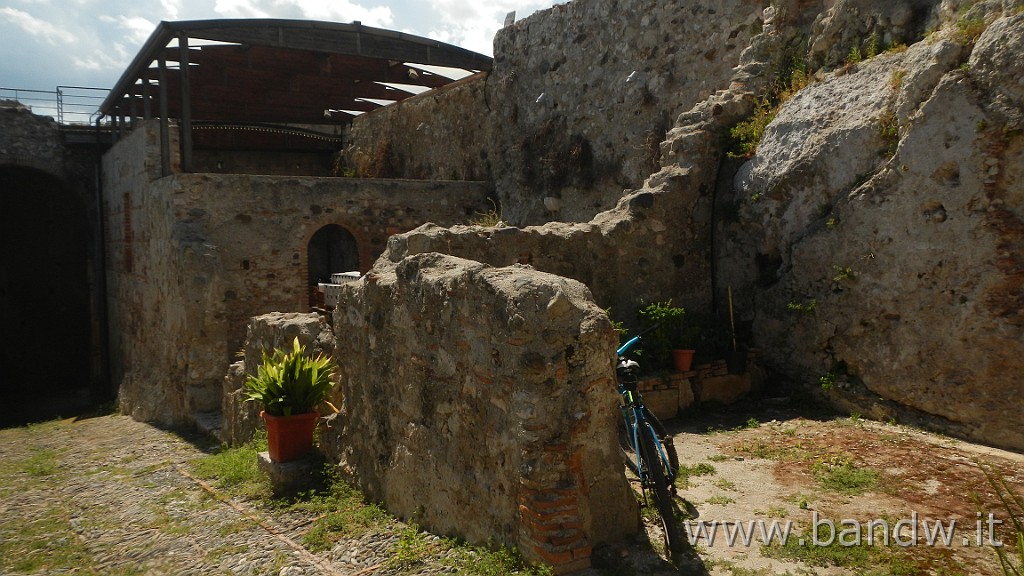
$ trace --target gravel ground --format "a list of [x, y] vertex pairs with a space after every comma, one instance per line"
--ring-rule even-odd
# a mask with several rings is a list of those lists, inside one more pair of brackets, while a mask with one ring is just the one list
[[[297, 544], [314, 519], [295, 512], [270, 515], [245, 504], [229, 500], [189, 472], [188, 463], [211, 447], [209, 440], [180, 436], [122, 416], [106, 416], [74, 421], [57, 421], [28, 427], [0, 430], [0, 531], [0, 574], [64, 574], [271, 575], [278, 576], [384, 574], [393, 572], [386, 564], [397, 537], [390, 534], [372, 534], [346, 542], [316, 555]], [[413, 573], [438, 575], [446, 570], [437, 562], [428, 562]]]

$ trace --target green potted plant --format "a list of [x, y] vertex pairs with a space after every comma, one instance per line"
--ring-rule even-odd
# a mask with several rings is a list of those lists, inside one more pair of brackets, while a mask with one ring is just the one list
[[268, 451], [271, 459], [277, 462], [286, 462], [301, 458], [312, 448], [313, 434], [319, 414], [315, 410], [316, 406], [324, 401], [334, 384], [334, 366], [331, 358], [322, 354], [312, 357], [306, 354], [304, 348], [295, 337], [291, 350], [277, 348], [272, 354], [262, 353], [262, 361], [255, 375], [248, 375], [245, 384], [245, 400], [259, 402], [263, 407], [261, 414], [265, 422], [268, 436]]
[[638, 312], [638, 316], [644, 328], [658, 326], [646, 338], [642, 348], [654, 367], [671, 367], [684, 372], [690, 370], [697, 340], [699, 336], [699, 328], [685, 321], [686, 313], [685, 308], [673, 306], [671, 300], [664, 302], [656, 302], [642, 305]]

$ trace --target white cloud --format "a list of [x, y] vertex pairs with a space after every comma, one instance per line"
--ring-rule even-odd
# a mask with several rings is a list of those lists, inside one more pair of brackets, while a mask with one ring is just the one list
[[153, 31], [157, 29], [157, 25], [142, 17], [138, 16], [107, 16], [99, 16], [100, 22], [111, 24], [115, 26], [119, 32], [117, 36], [119, 43], [125, 43], [134, 44], [141, 46], [153, 33]]
[[163, 12], [161, 19], [172, 21], [178, 19], [179, 10], [180, 10], [179, 2], [176, 0], [162, 0], [160, 2]]
[[392, 25], [393, 17], [391, 9], [386, 6], [367, 7], [343, 0], [217, 0], [213, 10], [222, 16], [237, 18], [301, 18], [330, 21], [349, 22], [357, 20], [369, 26], [388, 27]]
[[6, 21], [13, 24], [29, 34], [40, 38], [50, 44], [57, 45], [75, 41], [75, 36], [67, 30], [47, 21], [39, 19], [26, 12], [8, 7], [2, 7], [0, 13]]
[[519, 0], [497, 0], [483, 5], [475, 0], [430, 0], [430, 8], [439, 15], [438, 22], [441, 26], [428, 32], [429, 37], [488, 55], [492, 53], [494, 35], [503, 25], [506, 16], [509, 12], [516, 11], [518, 20], [539, 9], [550, 7], [553, 3], [549, 0], [534, 0], [530, 2]]

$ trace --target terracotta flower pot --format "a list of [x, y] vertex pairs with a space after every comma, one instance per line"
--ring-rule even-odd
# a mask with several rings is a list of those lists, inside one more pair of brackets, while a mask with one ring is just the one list
[[681, 372], [686, 372], [691, 369], [693, 357], [695, 352], [694, 350], [688, 350], [674, 349], [672, 352], [672, 358], [675, 369]]
[[313, 412], [288, 416], [274, 416], [261, 411], [267, 430], [269, 457], [276, 462], [287, 462], [299, 459], [306, 455], [313, 447], [313, 433], [319, 416], [318, 412]]

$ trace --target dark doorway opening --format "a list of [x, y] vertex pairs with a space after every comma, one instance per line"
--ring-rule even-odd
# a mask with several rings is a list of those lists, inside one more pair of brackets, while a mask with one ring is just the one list
[[317, 306], [321, 304], [318, 300], [321, 296], [317, 290], [319, 282], [330, 282], [330, 274], [359, 270], [359, 256], [358, 245], [353, 235], [342, 226], [331, 224], [319, 229], [310, 240], [307, 248], [308, 266], [308, 284], [310, 288], [310, 306]]
[[97, 398], [90, 384], [91, 324], [87, 218], [83, 202], [59, 179], [40, 171], [26, 168], [6, 166], [0, 168], [0, 242], [4, 247], [0, 262], [0, 365], [4, 368], [0, 381], [0, 428], [48, 419], [81, 415], [103, 399]]

